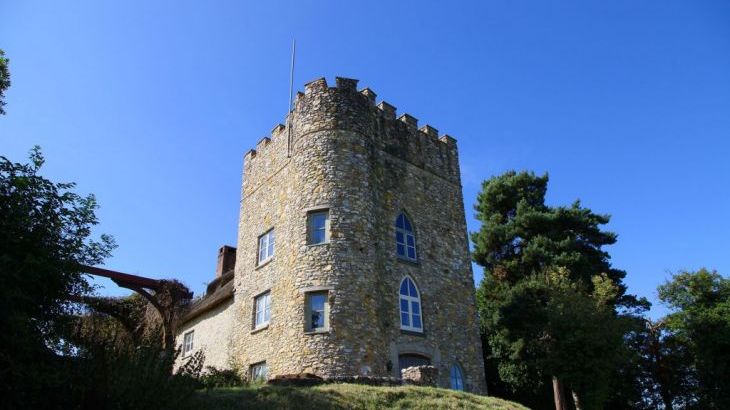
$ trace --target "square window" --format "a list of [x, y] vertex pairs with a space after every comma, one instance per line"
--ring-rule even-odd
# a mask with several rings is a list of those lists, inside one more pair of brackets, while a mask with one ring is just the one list
[[306, 294], [305, 322], [305, 327], [306, 331], [311, 331], [328, 330], [328, 325], [329, 305], [327, 292], [313, 292]]
[[269, 291], [265, 293], [260, 295], [255, 298], [254, 326], [254, 328], [259, 328], [264, 326], [268, 324], [270, 320], [271, 300], [271, 295]]
[[193, 349], [194, 345], [194, 330], [192, 330], [188, 332], [187, 331], [184, 335], [183, 346], [183, 356], [185, 356], [190, 353]]
[[272, 229], [267, 232], [259, 237], [258, 260], [258, 264], [261, 264], [274, 256], [275, 240], [274, 230]]
[[250, 369], [251, 376], [251, 380], [258, 382], [265, 381], [268, 377], [268, 367], [266, 362], [262, 362], [251, 365], [251, 371]]
[[307, 214], [307, 243], [311, 245], [316, 244], [320, 244], [329, 242], [329, 213], [327, 209], [322, 211], [311, 212]]

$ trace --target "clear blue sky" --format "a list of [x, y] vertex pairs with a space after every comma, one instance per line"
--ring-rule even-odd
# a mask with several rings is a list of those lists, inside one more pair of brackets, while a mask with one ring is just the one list
[[[730, 1], [484, 1], [472, 3], [367, 1], [355, 6], [343, 2], [143, 1], [0, 1], [0, 6], [0, 45], [11, 59], [12, 87], [7, 93], [8, 115], [0, 118], [0, 154], [20, 162], [33, 144], [41, 145], [47, 158], [45, 175], [53, 180], [77, 182], [79, 192], [96, 194], [100, 204], [101, 231], [114, 235], [120, 246], [106, 265], [113, 269], [155, 277], [179, 277], [198, 294], [213, 277], [218, 246], [235, 245], [243, 154], [283, 118], [287, 104], [290, 43], [294, 36], [298, 42], [296, 89], [313, 78], [356, 77], [390, 103], [458, 139], [469, 228], [477, 230], [472, 208], [481, 180], [511, 169], [550, 172], [549, 203], [567, 204], [578, 198], [592, 210], [613, 215], [608, 228], [619, 233], [619, 243], [609, 248], [615, 266], [627, 270], [629, 291], [655, 300], [656, 287], [677, 269], [716, 268], [727, 276], [730, 267]], [[111, 285], [104, 293], [123, 294]]]

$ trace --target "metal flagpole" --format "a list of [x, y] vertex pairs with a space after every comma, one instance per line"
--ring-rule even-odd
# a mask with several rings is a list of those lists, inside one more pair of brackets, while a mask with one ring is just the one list
[[287, 147], [287, 157], [291, 157], [291, 137], [292, 139], [291, 130], [292, 121], [291, 119], [293, 108], [292, 109], [293, 97], [293, 86], [294, 72], [295, 62], [296, 42], [294, 38], [292, 41], [291, 68], [290, 73], [289, 103], [287, 114], [287, 130], [288, 134]]

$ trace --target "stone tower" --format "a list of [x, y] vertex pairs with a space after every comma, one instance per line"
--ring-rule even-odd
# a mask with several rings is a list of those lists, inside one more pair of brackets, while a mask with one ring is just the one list
[[325, 79], [312, 80], [298, 95], [287, 125], [278, 125], [245, 156], [238, 240], [235, 268], [231, 358], [255, 377], [309, 372], [322, 376], [398, 376], [401, 366], [430, 363], [439, 369], [439, 384], [483, 393], [486, 389], [462, 196], [456, 141], [427, 125], [419, 129], [415, 118], [406, 113], [396, 118], [396, 108], [385, 102], [376, 103], [372, 89], [356, 90], [357, 79], [336, 78], [336, 87], [329, 87]]

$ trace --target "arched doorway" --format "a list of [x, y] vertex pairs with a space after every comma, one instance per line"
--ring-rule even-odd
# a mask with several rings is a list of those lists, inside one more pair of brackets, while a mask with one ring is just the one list
[[410, 353], [402, 354], [398, 355], [399, 371], [399, 375], [401, 370], [410, 367], [417, 366], [430, 365], [432, 361], [428, 357], [420, 354]]

